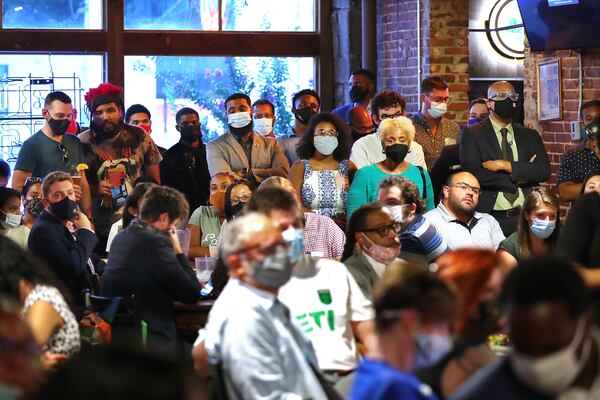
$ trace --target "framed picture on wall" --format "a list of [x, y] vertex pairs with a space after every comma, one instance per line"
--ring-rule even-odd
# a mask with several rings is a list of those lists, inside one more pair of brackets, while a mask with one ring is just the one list
[[561, 71], [561, 64], [560, 59], [552, 59], [552, 60], [539, 61], [537, 70], [538, 74], [538, 84], [537, 88], [538, 98], [538, 117], [539, 121], [549, 121], [562, 119], [562, 110]]

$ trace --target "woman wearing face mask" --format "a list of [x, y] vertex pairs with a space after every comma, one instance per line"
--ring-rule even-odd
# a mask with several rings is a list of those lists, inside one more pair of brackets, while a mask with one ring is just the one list
[[235, 178], [230, 173], [218, 173], [210, 180], [210, 193], [209, 206], [201, 206], [194, 211], [188, 222], [188, 227], [191, 233], [190, 243], [190, 247], [188, 251], [188, 258], [192, 260], [196, 257], [203, 257], [214, 256], [211, 253], [211, 248], [215, 249], [218, 244], [218, 240], [222, 225], [225, 220], [225, 194], [228, 187], [234, 182]]
[[448, 340], [445, 354], [429, 367], [418, 369], [415, 373], [419, 379], [430, 386], [441, 399], [451, 396], [457, 388], [473, 374], [496, 359], [497, 355], [493, 352], [488, 344], [488, 335], [498, 333], [500, 312], [497, 304], [502, 278], [499, 258], [493, 250], [485, 249], [462, 249], [446, 253], [438, 258], [436, 264], [438, 278], [449, 286], [457, 296], [459, 305], [458, 316], [453, 326], [454, 342]]
[[335, 115], [328, 113], [321, 113], [311, 118], [308, 128], [297, 147], [297, 153], [300, 160], [293, 164], [290, 174], [290, 180], [301, 200], [304, 210], [327, 216], [334, 219], [340, 226], [345, 227], [346, 216], [345, 212], [348, 188], [356, 167], [353, 162], [348, 160], [350, 151], [348, 134], [342, 122]]
[[134, 188], [128, 196], [122, 211], [122, 219], [114, 223], [111, 227], [107, 241], [107, 245], [106, 250], [108, 254], [110, 252], [110, 248], [115, 237], [120, 231], [128, 227], [132, 220], [138, 217], [142, 201], [146, 192], [156, 185], [156, 183], [148, 182], [141, 182], [137, 183], [134, 183]]
[[12, 188], [0, 187], [0, 234], [5, 235], [20, 245], [21, 247], [26, 248], [30, 230], [29, 228], [21, 224], [21, 206], [20, 193]]
[[401, 116], [382, 121], [378, 128], [377, 133], [382, 143], [383, 151], [386, 156], [385, 160], [360, 169], [355, 175], [348, 193], [347, 212], [348, 217], [360, 206], [369, 202], [376, 201], [380, 182], [386, 178], [392, 176], [404, 177], [415, 183], [419, 189], [420, 194], [425, 202], [425, 208], [427, 212], [434, 208], [432, 184], [427, 171], [420, 167], [415, 166], [404, 161], [415, 134], [415, 129], [410, 119]]
[[400, 252], [400, 246], [397, 236], [398, 225], [393, 219], [388, 209], [377, 203], [371, 203], [360, 207], [351, 217], [348, 223], [344, 248], [341, 261], [346, 265], [366, 297], [372, 300], [373, 288], [376, 286], [388, 265], [397, 258]]
[[21, 199], [24, 210], [24, 217], [22, 223], [25, 226], [30, 229], [44, 209], [41, 199], [42, 195], [41, 187], [43, 179], [35, 177], [28, 177], [25, 181], [21, 194]]
[[559, 216], [560, 209], [558, 199], [549, 188], [541, 187], [532, 190], [525, 200], [520, 216], [518, 230], [501, 242], [497, 250], [504, 266], [513, 267], [524, 257], [548, 255], [554, 251], [560, 232], [561, 226]]

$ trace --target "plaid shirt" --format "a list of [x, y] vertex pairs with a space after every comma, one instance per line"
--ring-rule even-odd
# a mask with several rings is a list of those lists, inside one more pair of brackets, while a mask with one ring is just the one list
[[306, 253], [311, 255], [316, 258], [333, 258], [340, 259], [342, 255], [345, 242], [345, 237], [344, 233], [335, 223], [331, 218], [313, 213], [309, 212], [305, 212], [305, 226], [304, 231], [305, 249]]

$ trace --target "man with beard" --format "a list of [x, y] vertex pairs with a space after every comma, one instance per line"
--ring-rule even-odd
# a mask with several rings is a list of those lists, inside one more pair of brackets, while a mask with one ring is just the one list
[[349, 96], [350, 96], [351, 103], [344, 105], [333, 110], [332, 112], [346, 123], [348, 123], [347, 114], [349, 110], [358, 105], [362, 105], [365, 109], [369, 109], [371, 100], [375, 93], [375, 76], [371, 71], [364, 69], [357, 69], [351, 73], [349, 82], [350, 86]]
[[479, 247], [496, 249], [500, 243], [505, 237], [499, 224], [491, 215], [474, 211], [477, 207], [481, 190], [479, 183], [475, 176], [467, 172], [460, 172], [450, 176], [442, 189], [444, 197], [437, 207], [424, 215], [435, 227], [451, 250], [468, 247]]
[[361, 105], [357, 105], [349, 110], [347, 114], [348, 125], [350, 129], [350, 135], [353, 143], [359, 139], [365, 136], [374, 132], [372, 119], [368, 111]]
[[235, 174], [238, 178], [256, 182], [260, 182], [270, 176], [287, 176], [290, 169], [289, 164], [275, 139], [266, 138], [254, 132], [253, 128], [251, 99], [245, 94], [241, 93], [234, 93], [225, 100], [225, 107], [227, 115], [229, 132], [224, 134], [208, 143], [206, 148], [208, 167], [211, 177], [221, 172], [228, 172]]
[[189, 211], [192, 212], [202, 205], [206, 205], [208, 200], [210, 179], [206, 157], [206, 148], [202, 140], [201, 126], [198, 113], [193, 109], [185, 107], [176, 112], [176, 129], [181, 135], [180, 141], [166, 151], [160, 164], [161, 180], [162, 184], [176, 189], [184, 194], [189, 204]]
[[308, 127], [310, 118], [318, 112], [320, 108], [320, 98], [314, 90], [310, 89], [303, 89], [293, 95], [292, 100], [292, 112], [294, 115], [294, 126], [291, 133], [284, 137], [279, 138], [278, 142], [291, 166], [300, 159], [297, 154], [296, 150], [301, 138]]
[[518, 219], [526, 197], [534, 187], [550, 178], [551, 169], [549, 159], [539, 133], [532, 129], [526, 128], [512, 120], [516, 111], [516, 103], [519, 97], [514, 88], [509, 82], [501, 81], [492, 84], [488, 89], [488, 104], [491, 110], [490, 117], [485, 122], [463, 128], [460, 139], [459, 154], [462, 168], [476, 176], [483, 190], [477, 210], [488, 213], [498, 220], [505, 235], [508, 236], [516, 231]]
[[[84, 162], [84, 154], [80, 140], [75, 135], [64, 135], [74, 117], [71, 99], [67, 94], [58, 91], [49, 93], [45, 99], [42, 114], [44, 121], [44, 125], [41, 130], [36, 133], [24, 142], [19, 153], [12, 181], [12, 188], [21, 191], [28, 177], [43, 178], [50, 173], [56, 171], [66, 172], [72, 176], [80, 176], [76, 166]], [[89, 183], [82, 173], [79, 182], [74, 183], [75, 196], [85, 214], [91, 217], [91, 197]]]
[[[558, 193], [562, 201], [572, 201], [577, 199], [582, 192], [582, 183], [586, 175], [593, 170], [600, 169], [600, 144], [596, 135], [591, 135], [586, 131], [587, 138], [583, 138], [582, 147], [567, 151], [561, 158], [557, 176]], [[583, 127], [590, 127], [594, 121], [600, 128], [600, 99], [594, 99], [583, 103], [580, 109], [580, 125]]]
[[132, 187], [132, 182], [141, 175], [151, 176], [160, 183], [159, 163], [162, 159], [156, 145], [143, 129], [125, 124], [123, 118], [124, 109], [122, 101], [123, 89], [108, 83], [103, 83], [96, 88], [92, 88], [85, 94], [85, 100], [91, 115], [90, 129], [81, 133], [79, 137], [84, 147], [84, 151], [89, 168], [86, 172], [93, 194], [94, 221], [96, 232], [100, 239], [99, 249], [105, 249], [110, 226], [121, 217], [120, 210], [124, 205], [128, 194]]
[[[373, 164], [383, 161], [386, 157], [379, 137], [375, 130], [383, 120], [390, 118], [395, 118], [404, 115], [406, 105], [406, 101], [404, 97], [398, 93], [390, 89], [386, 89], [374, 96], [371, 102], [371, 117], [375, 128], [373, 133], [365, 135], [354, 142], [351, 152], [350, 159], [355, 164], [358, 169]], [[413, 140], [411, 143], [409, 151], [405, 159], [409, 164], [426, 168], [423, 150], [420, 144]]]

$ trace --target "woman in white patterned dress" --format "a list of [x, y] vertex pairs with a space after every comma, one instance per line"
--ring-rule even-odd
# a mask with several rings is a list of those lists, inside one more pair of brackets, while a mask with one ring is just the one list
[[43, 353], [42, 360], [47, 367], [52, 367], [61, 361], [73, 355], [79, 351], [81, 345], [78, 324], [74, 316], [61, 293], [54, 285], [54, 279], [52, 273], [45, 265], [34, 259], [10, 239], [0, 236], [0, 292], [8, 299], [20, 304], [22, 313]]
[[329, 113], [319, 113], [311, 118], [309, 125], [297, 148], [297, 153], [300, 160], [293, 164], [289, 178], [298, 194], [305, 210], [333, 218], [340, 225], [345, 225], [345, 210], [348, 188], [356, 168], [353, 162], [348, 160], [350, 151], [350, 140], [345, 126], [339, 118]]

